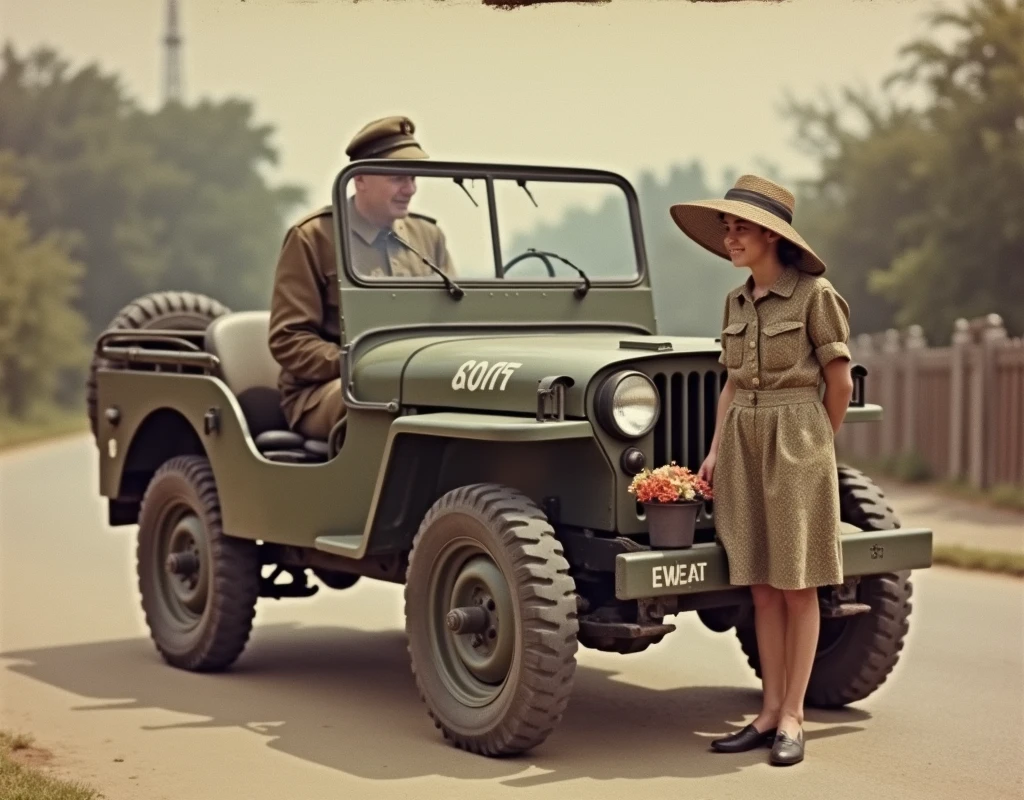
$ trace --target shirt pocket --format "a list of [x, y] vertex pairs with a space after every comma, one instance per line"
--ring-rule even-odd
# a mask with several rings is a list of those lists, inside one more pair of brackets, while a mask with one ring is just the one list
[[807, 346], [804, 322], [799, 320], [784, 320], [763, 326], [762, 331], [761, 356], [761, 365], [763, 369], [774, 370], [786, 369], [793, 366], [799, 361]]
[[729, 368], [737, 368], [742, 367], [745, 338], [744, 333], [747, 327], [747, 322], [738, 322], [726, 326], [723, 330], [722, 343], [725, 359], [725, 365]]

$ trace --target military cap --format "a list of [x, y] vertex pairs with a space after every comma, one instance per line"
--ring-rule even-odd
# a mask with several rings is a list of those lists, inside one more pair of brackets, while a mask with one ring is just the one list
[[415, 129], [414, 123], [405, 116], [392, 116], [370, 122], [361, 129], [352, 139], [345, 151], [351, 160], [374, 158], [427, 158], [427, 155], [421, 148], [413, 136]]

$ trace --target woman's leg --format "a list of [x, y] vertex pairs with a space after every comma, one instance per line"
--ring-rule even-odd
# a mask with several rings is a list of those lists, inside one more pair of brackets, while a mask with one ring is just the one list
[[787, 637], [786, 606], [782, 591], [767, 585], [753, 585], [751, 589], [755, 611], [755, 628], [762, 675], [763, 697], [761, 714], [751, 723], [762, 733], [778, 726], [785, 698], [787, 685], [786, 644]]
[[804, 699], [813, 665], [819, 636], [820, 618], [817, 590], [813, 587], [782, 592], [786, 608], [785, 655], [785, 665], [787, 680], [786, 690], [781, 705], [779, 729], [794, 739], [802, 727], [804, 719]]

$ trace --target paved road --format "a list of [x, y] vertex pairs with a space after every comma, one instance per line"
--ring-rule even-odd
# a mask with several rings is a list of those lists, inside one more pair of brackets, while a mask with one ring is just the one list
[[707, 753], [707, 739], [750, 720], [758, 699], [757, 685], [732, 636], [711, 634], [688, 614], [675, 634], [645, 653], [622, 657], [582, 650], [575, 692], [564, 722], [543, 747], [520, 759], [488, 761], [447, 747], [430, 724], [413, 688], [404, 648], [399, 587], [371, 583], [301, 601], [261, 601], [254, 638], [233, 674], [201, 676], [173, 670], [160, 662], [142, 624], [134, 587], [132, 529], [106, 529], [88, 438], [23, 451], [0, 460], [0, 726], [30, 731], [56, 753], [59, 770], [97, 785], [110, 800], [270, 800], [336, 800], [342, 798], [614, 797], [743, 799], [788, 798], [1011, 799], [1024, 794], [1024, 581], [937, 569], [918, 575], [912, 629], [898, 670], [875, 696], [844, 712], [809, 712], [808, 762], [784, 771], [766, 765], [766, 751], [730, 756]]

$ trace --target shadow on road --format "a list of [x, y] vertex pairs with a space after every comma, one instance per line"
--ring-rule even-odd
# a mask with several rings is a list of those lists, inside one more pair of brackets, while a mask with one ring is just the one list
[[[157, 709], [194, 717], [161, 725], [140, 725], [140, 735], [157, 735], [166, 729], [239, 727], [265, 738], [269, 746], [288, 755], [366, 779], [387, 780], [435, 775], [456, 779], [505, 779], [507, 786], [530, 787], [583, 777], [600, 780], [663, 777], [696, 778], [730, 773], [766, 760], [767, 750], [728, 756], [708, 752], [711, 737], [737, 729], [745, 716], [758, 708], [758, 691], [717, 687], [687, 687], [662, 691], [618, 682], [614, 672], [580, 666], [567, 714], [550, 739], [532, 752], [513, 759], [490, 759], [465, 753], [449, 745], [433, 727], [416, 692], [401, 631], [366, 632], [348, 629], [268, 625], [259, 627], [246, 652], [229, 673], [200, 675], [167, 667], [145, 638], [3, 653], [11, 671], [101, 703], [76, 707], [78, 712], [101, 715], [107, 710]], [[870, 716], [859, 709], [836, 712], [808, 711], [809, 721], [835, 723], [835, 727], [808, 734], [808, 741], [855, 731]], [[546, 771], [539, 775], [521, 775], [531, 766]]]

